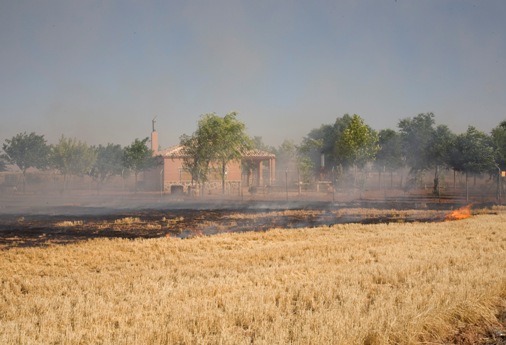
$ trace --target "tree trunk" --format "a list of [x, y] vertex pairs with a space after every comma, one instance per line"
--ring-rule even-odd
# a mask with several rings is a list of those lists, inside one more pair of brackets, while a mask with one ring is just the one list
[[440, 193], [439, 184], [439, 166], [437, 165], [436, 164], [435, 169], [434, 182], [433, 193], [437, 196], [439, 197]]
[[22, 171], [22, 191], [24, 195], [26, 191], [26, 169]]
[[226, 194], [225, 193], [225, 186], [226, 170], [226, 163], [224, 162], [222, 162], [222, 174], [221, 172], [222, 178], [222, 195]]
[[466, 194], [466, 202], [469, 202], [469, 196], [468, 179], [468, 173], [466, 170], [465, 178]]

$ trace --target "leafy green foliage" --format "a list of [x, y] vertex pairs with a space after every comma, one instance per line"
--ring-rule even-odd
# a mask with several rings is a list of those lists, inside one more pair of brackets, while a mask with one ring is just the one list
[[212, 126], [215, 138], [213, 148], [213, 157], [219, 164], [218, 171], [222, 179], [222, 192], [224, 193], [225, 188], [226, 168], [227, 164], [232, 161], [239, 161], [247, 151], [253, 148], [253, 142], [247, 135], [245, 132], [245, 124], [236, 119], [238, 113], [232, 112], [221, 118], [217, 116], [210, 116], [211, 121], [214, 122]]
[[336, 143], [343, 134], [344, 130], [351, 124], [352, 117], [345, 113], [341, 118], [337, 118], [333, 125], [321, 125], [319, 128], [311, 130], [307, 136], [303, 140], [299, 148], [299, 152], [306, 157], [310, 158], [313, 163], [313, 167], [323, 169], [320, 165], [321, 154], [325, 156], [325, 164], [327, 168], [338, 166], [344, 163], [342, 159], [336, 151]]
[[450, 162], [451, 151], [455, 142], [456, 138], [455, 134], [452, 133], [446, 125], [438, 125], [434, 131], [432, 137], [429, 141], [427, 149], [427, 155], [430, 162], [426, 165], [434, 168], [434, 177], [433, 194], [439, 196], [440, 194], [440, 177], [441, 167], [446, 168], [450, 167]]
[[124, 153], [122, 148], [120, 145], [108, 143], [106, 146], [99, 145], [98, 147], [94, 148], [97, 155], [96, 160], [90, 172], [90, 174], [97, 183], [97, 188], [100, 188], [100, 186], [104, 181], [113, 176], [122, 174], [124, 168], [123, 163], [123, 157]]
[[16, 135], [11, 139], [6, 139], [3, 145], [3, 149], [5, 153], [2, 157], [4, 159], [8, 162], [17, 166], [24, 174], [28, 168], [34, 167], [40, 169], [46, 168], [48, 164], [48, 160], [50, 149], [46, 142], [43, 135], [38, 135], [33, 132], [29, 134], [25, 132]]
[[180, 139], [180, 143], [183, 147], [184, 161], [184, 166], [191, 174], [193, 179], [199, 183], [205, 183], [212, 163], [218, 164], [217, 169], [222, 179], [222, 189], [224, 190], [227, 164], [231, 161], [235, 161], [240, 160], [247, 150], [251, 149], [253, 146], [252, 140], [245, 134], [245, 125], [237, 119], [237, 113], [233, 112], [221, 117], [213, 113], [203, 115], [199, 121], [197, 131], [191, 136], [183, 135]]
[[445, 125], [438, 125], [435, 129], [427, 145], [427, 157], [431, 161], [427, 163], [427, 166], [447, 166], [449, 161], [450, 153], [455, 141], [456, 135], [450, 131], [450, 129]]
[[496, 167], [494, 151], [492, 141], [490, 137], [484, 133], [478, 130], [474, 126], [469, 126], [467, 132], [456, 136], [455, 143], [451, 152], [450, 163], [453, 168], [457, 171], [468, 173], [480, 173], [494, 171]]
[[198, 183], [205, 183], [207, 180], [210, 167], [210, 159], [211, 155], [208, 151], [208, 147], [203, 138], [198, 136], [197, 132], [190, 136], [185, 134], [180, 137], [180, 145], [183, 147], [182, 152], [184, 157], [183, 160], [183, 168], [191, 174], [192, 180]]
[[410, 166], [413, 172], [417, 172], [422, 171], [431, 166], [431, 159], [428, 147], [434, 135], [434, 128], [435, 122], [433, 113], [423, 113], [411, 118], [401, 119], [398, 125], [400, 131], [402, 142], [403, 155], [406, 159], [407, 166]]
[[401, 140], [400, 134], [391, 129], [383, 129], [378, 134], [378, 141], [379, 149], [376, 155], [375, 164], [378, 171], [393, 171], [401, 168], [404, 164], [402, 153]]
[[495, 154], [495, 159], [497, 164], [502, 170], [506, 170], [506, 121], [502, 121], [498, 126], [493, 129], [491, 133], [492, 141], [494, 146]]
[[89, 146], [84, 142], [80, 141], [75, 138], [66, 138], [63, 134], [59, 140], [58, 144], [52, 147], [52, 164], [64, 177], [64, 184], [63, 189], [65, 189], [70, 181], [71, 176], [82, 176], [90, 173], [97, 157], [97, 153], [94, 148]]
[[132, 144], [124, 148], [123, 155], [123, 163], [124, 167], [133, 171], [135, 178], [135, 191], [139, 190], [138, 189], [138, 174], [143, 171], [153, 168], [159, 164], [159, 160], [155, 157], [153, 157], [153, 153], [151, 149], [147, 147], [148, 136], [142, 140], [136, 138]]
[[356, 114], [352, 117], [350, 122], [336, 142], [336, 154], [342, 159], [345, 166], [353, 165], [362, 168], [369, 161], [373, 160], [377, 151], [379, 150], [377, 133], [368, 126], [361, 117]]
[[[32, 168], [44, 169], [48, 166], [50, 149], [46, 142], [43, 135], [38, 135], [34, 132], [27, 134], [24, 132], [17, 135], [10, 139], [6, 139], [3, 145], [4, 154], [2, 155], [2, 159], [17, 166], [22, 171], [23, 179], [23, 192], [25, 191], [26, 185], [26, 173], [27, 169]], [[3, 167], [5, 170], [5, 164], [4, 162]], [[0, 162], [0, 169], [2, 166]]]
[[417, 174], [429, 169], [434, 169], [434, 184], [433, 188], [434, 194], [439, 195], [439, 181], [441, 168], [447, 168], [451, 166], [451, 154], [454, 150], [456, 137], [445, 124], [435, 127], [434, 113], [418, 114], [411, 119], [404, 119], [399, 122], [399, 126], [401, 134], [403, 153], [407, 163], [411, 168], [412, 173]]

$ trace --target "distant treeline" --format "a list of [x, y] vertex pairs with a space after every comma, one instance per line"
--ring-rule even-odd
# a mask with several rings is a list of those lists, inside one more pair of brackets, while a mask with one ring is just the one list
[[[500, 123], [489, 133], [483, 133], [470, 125], [465, 133], [455, 134], [445, 125], [436, 125], [434, 113], [423, 113], [413, 117], [400, 120], [397, 129], [374, 130], [358, 115], [344, 115], [331, 124], [324, 124], [312, 130], [298, 143], [286, 140], [277, 148], [265, 144], [259, 136], [251, 138], [245, 135], [243, 123], [236, 118], [237, 113], [233, 113], [220, 117], [213, 113], [203, 115], [194, 134], [181, 136], [181, 144], [187, 157], [185, 167], [196, 181], [205, 182], [209, 161], [222, 162], [222, 172], [228, 161], [240, 159], [240, 154], [249, 149], [257, 149], [275, 153], [278, 170], [296, 171], [301, 182], [308, 183], [323, 179], [334, 182], [346, 175], [353, 175], [355, 184], [361, 184], [361, 173], [370, 171], [391, 172], [407, 167], [413, 176], [429, 171], [434, 172], [433, 192], [439, 193], [441, 172], [448, 169], [468, 175], [487, 174], [497, 177], [498, 191], [502, 174], [506, 169], [506, 120]], [[55, 169], [68, 181], [70, 176], [90, 175], [97, 183], [97, 187], [111, 176], [133, 173], [137, 179], [137, 174], [161, 163], [147, 146], [148, 138], [142, 140], [136, 139], [128, 146], [113, 144], [93, 146], [79, 140], [62, 135], [56, 145], [48, 145], [43, 135], [24, 132], [4, 141], [3, 153], [0, 157], [0, 171], [6, 171], [8, 163], [17, 166], [25, 177], [28, 168]]]

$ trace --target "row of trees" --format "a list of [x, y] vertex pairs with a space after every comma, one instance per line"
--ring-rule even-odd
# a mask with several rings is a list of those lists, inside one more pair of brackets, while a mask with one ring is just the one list
[[[300, 169], [307, 169], [309, 160], [309, 166], [315, 174], [320, 169], [319, 173], [328, 174], [330, 170], [363, 169], [366, 165], [380, 172], [393, 171], [405, 166], [409, 167], [414, 178], [424, 171], [434, 170], [434, 193], [439, 194], [440, 174], [443, 169], [451, 169], [455, 171], [465, 173], [466, 177], [471, 174], [488, 173], [499, 178], [501, 170], [506, 170], [506, 120], [493, 129], [490, 135], [469, 126], [466, 132], [458, 135], [451, 132], [447, 125], [436, 125], [434, 113], [423, 113], [414, 117], [400, 120], [398, 125], [399, 131], [388, 129], [377, 132], [372, 129], [357, 115], [346, 115], [337, 119], [333, 125], [323, 125], [319, 128], [311, 130], [296, 149]], [[327, 164], [324, 168], [318, 163], [323, 155]]]
[[[413, 117], [399, 120], [398, 131], [390, 129], [375, 131], [358, 115], [344, 115], [331, 124], [327, 124], [311, 130], [298, 145], [290, 141], [285, 141], [277, 148], [265, 145], [260, 137], [250, 138], [245, 131], [245, 125], [237, 119], [237, 113], [233, 112], [221, 117], [213, 113], [202, 115], [198, 123], [197, 130], [191, 135], [181, 135], [180, 142], [185, 159], [184, 167], [191, 175], [194, 182], [204, 185], [211, 170], [219, 173], [224, 191], [227, 164], [244, 156], [245, 152], [254, 148], [276, 153], [278, 167], [297, 170], [301, 179], [307, 182], [318, 178], [332, 180], [348, 171], [353, 171], [356, 182], [357, 171], [363, 171], [365, 167], [376, 169], [380, 173], [391, 172], [408, 166], [414, 178], [427, 171], [434, 171], [434, 193], [439, 194], [441, 170], [451, 169], [466, 175], [488, 173], [499, 178], [501, 170], [506, 170], [506, 121], [501, 122], [489, 135], [471, 126], [462, 134], [453, 134], [446, 125], [436, 125], [434, 113], [423, 113]], [[0, 169], [5, 169], [5, 162], [17, 165], [23, 174], [24, 187], [26, 170], [32, 167], [41, 169], [52, 168], [57, 170], [64, 176], [64, 188], [72, 176], [85, 174], [93, 177], [97, 183], [97, 189], [109, 177], [130, 171], [134, 173], [137, 187], [137, 174], [159, 163], [147, 146], [148, 137], [142, 140], [136, 139], [131, 145], [124, 148], [114, 144], [90, 146], [80, 141], [62, 136], [57, 145], [48, 145], [42, 135], [21, 133], [11, 139], [7, 139], [3, 145], [4, 154], [0, 158]]]
[[6, 139], [3, 148], [4, 153], [0, 157], [0, 169], [6, 170], [6, 163], [12, 164], [18, 167], [22, 173], [22, 187], [24, 193], [26, 186], [26, 174], [29, 168], [46, 169], [56, 169], [63, 177], [63, 191], [69, 186], [72, 176], [90, 175], [97, 184], [97, 190], [99, 190], [104, 181], [113, 176], [125, 174], [131, 172], [135, 175], [135, 187], [137, 191], [137, 179], [139, 172], [154, 166], [159, 162], [152, 156], [152, 152], [146, 145], [148, 138], [142, 140], [136, 139], [128, 146], [123, 148], [119, 145], [110, 143], [105, 146], [91, 146], [74, 138], [68, 138], [62, 135], [56, 145], [48, 145], [43, 135], [39, 135], [33, 132], [29, 134], [25, 132], [16, 135], [10, 139]]
[[255, 148], [275, 153], [277, 157], [278, 167], [297, 171], [302, 181], [309, 182], [317, 178], [332, 180], [350, 171], [355, 172], [352, 176], [357, 180], [357, 171], [363, 171], [365, 167], [374, 169], [380, 173], [395, 171], [403, 167], [409, 167], [414, 183], [425, 172], [432, 170], [434, 175], [433, 193], [440, 195], [440, 172], [447, 169], [466, 174], [466, 178], [472, 174], [488, 173], [499, 178], [501, 170], [506, 169], [506, 121], [502, 122], [488, 135], [471, 126], [462, 134], [453, 134], [446, 125], [436, 125], [434, 113], [423, 113], [413, 117], [399, 120], [398, 131], [387, 129], [377, 132], [367, 125], [359, 115], [346, 115], [336, 119], [335, 123], [311, 130], [299, 145], [289, 141], [284, 141], [278, 149], [264, 144], [260, 137], [249, 138], [245, 133], [243, 123], [236, 119], [236, 113], [231, 113], [222, 118], [213, 113], [204, 115], [200, 119], [197, 130], [190, 136], [184, 135], [180, 138], [185, 156], [185, 167], [197, 183], [206, 182], [210, 168], [219, 171], [224, 185], [226, 164], [231, 160], [239, 160], [247, 149]]

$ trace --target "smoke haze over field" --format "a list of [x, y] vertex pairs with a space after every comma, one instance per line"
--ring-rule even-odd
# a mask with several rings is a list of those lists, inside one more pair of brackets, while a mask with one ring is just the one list
[[23, 131], [44, 134], [52, 144], [63, 134], [94, 144], [115, 143], [125, 145], [149, 135], [152, 118], [156, 115], [161, 147], [178, 144], [180, 135], [192, 133], [201, 114], [211, 112], [221, 115], [237, 110], [250, 135], [263, 137], [265, 143], [276, 146], [286, 139], [298, 141], [312, 129], [324, 124], [331, 124], [345, 113], [358, 114], [374, 129], [396, 128], [400, 119], [434, 111], [437, 124], [446, 124], [457, 133], [464, 132], [469, 124], [487, 133], [506, 118], [506, 21], [506, 1], [467, 1], [348, 0], [342, 1], [220, 1], [4, 1], [0, 3], [0, 142]]

